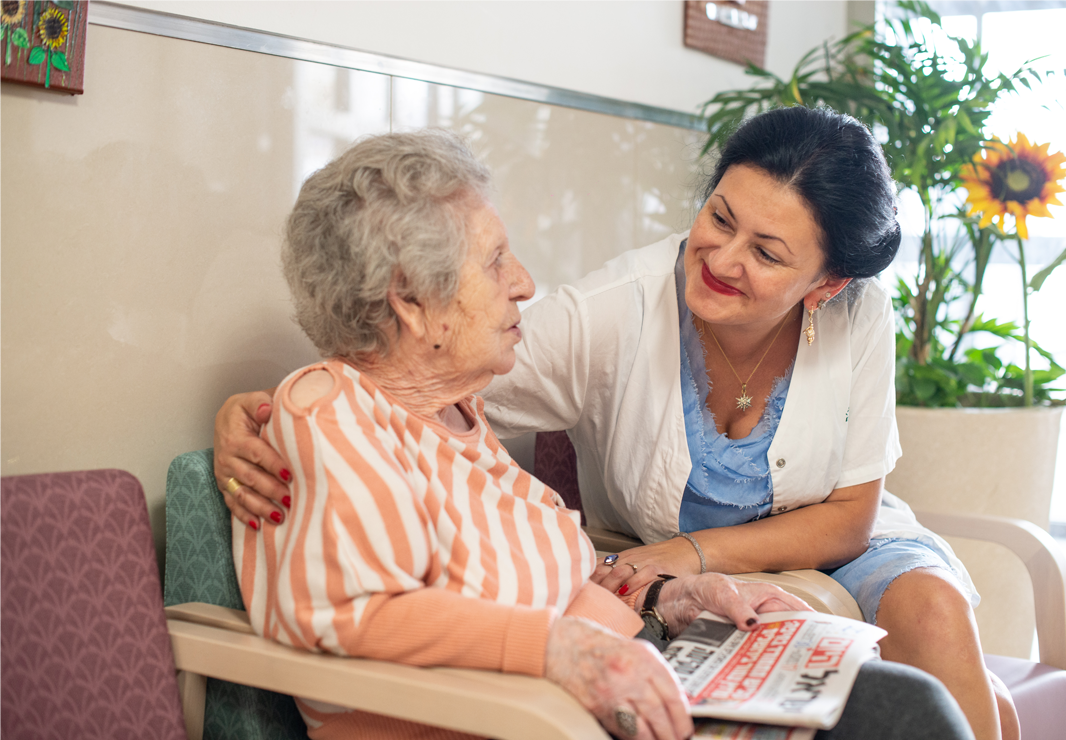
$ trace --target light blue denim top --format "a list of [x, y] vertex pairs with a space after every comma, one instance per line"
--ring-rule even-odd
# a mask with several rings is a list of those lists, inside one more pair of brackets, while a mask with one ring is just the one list
[[717, 431], [715, 419], [705, 403], [710, 390], [701, 342], [684, 299], [685, 290], [684, 253], [687, 241], [682, 241], [675, 269], [681, 340], [681, 388], [687, 438], [692, 467], [683, 496], [679, 516], [680, 531], [687, 532], [739, 524], [768, 516], [772, 508], [773, 492], [769, 468], [768, 451], [780, 421], [790, 382], [792, 367], [775, 382], [762, 417], [747, 437], [735, 441]]

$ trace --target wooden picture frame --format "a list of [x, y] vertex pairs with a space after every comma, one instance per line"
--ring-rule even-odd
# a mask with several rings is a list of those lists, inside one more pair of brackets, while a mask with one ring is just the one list
[[686, 0], [685, 7], [684, 46], [742, 65], [751, 63], [761, 67], [765, 65], [769, 8], [769, 0]]
[[88, 5], [88, 0], [1, 0], [0, 5], [0, 79], [37, 86], [70, 94], [82, 94], [84, 90], [84, 67]]

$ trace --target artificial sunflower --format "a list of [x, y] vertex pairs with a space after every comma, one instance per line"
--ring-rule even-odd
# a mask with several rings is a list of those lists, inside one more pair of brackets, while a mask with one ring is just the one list
[[3, 0], [0, 4], [0, 23], [6, 26], [14, 25], [20, 22], [25, 15], [26, 5], [26, 0]]
[[68, 33], [68, 22], [65, 14], [57, 8], [52, 8], [42, 13], [38, 26], [39, 34], [42, 40], [42, 45], [54, 51], [59, 50], [66, 41]]
[[1016, 140], [1006, 144], [997, 138], [986, 148], [974, 157], [973, 164], [964, 169], [961, 178], [964, 186], [968, 191], [967, 202], [971, 204], [970, 215], [981, 212], [980, 228], [987, 227], [996, 217], [1000, 229], [1004, 228], [1004, 216], [1009, 213], [1014, 216], [1018, 237], [1028, 239], [1026, 216], [1052, 217], [1047, 205], [1062, 205], [1055, 195], [1066, 190], [1059, 182], [1066, 176], [1066, 154], [1060, 153], [1049, 154], [1049, 143], [1034, 147], [1023, 134], [1019, 133]]

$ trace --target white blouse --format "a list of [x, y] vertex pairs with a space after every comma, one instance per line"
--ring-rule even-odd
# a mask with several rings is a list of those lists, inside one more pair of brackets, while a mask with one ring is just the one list
[[[570, 286], [563, 286], [522, 313], [523, 342], [516, 348], [517, 362], [511, 373], [496, 377], [484, 392], [486, 416], [501, 439], [532, 431], [567, 430], [576, 450], [583, 507], [590, 525], [629, 534], [649, 543], [664, 540], [677, 531], [680, 504], [691, 466], [685, 431], [680, 382], [680, 335], [674, 267], [683, 234], [676, 234], [653, 245], [625, 253]], [[774, 514], [822, 501], [834, 490], [887, 476], [901, 454], [894, 414], [895, 326], [890, 297], [881, 282], [869, 279], [850, 288], [815, 314], [816, 341], [809, 347], [801, 334], [790, 388], [778, 430], [769, 450]], [[946, 542], [919, 524], [906, 504], [886, 491], [873, 536], [925, 540], [945, 551], [973, 597], [973, 585]]]

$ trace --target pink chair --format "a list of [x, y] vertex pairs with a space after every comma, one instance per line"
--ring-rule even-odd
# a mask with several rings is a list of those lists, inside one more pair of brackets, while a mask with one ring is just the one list
[[[915, 512], [924, 525], [941, 534], [995, 542], [1008, 548], [1025, 563], [1034, 586], [1041, 662], [994, 655], [986, 655], [986, 665], [1007, 685], [1017, 706], [1023, 738], [1027, 740], [1059, 740], [1066, 732], [1066, 646], [1066, 558], [1049, 534], [1028, 521], [984, 516]], [[534, 475], [560, 493], [569, 508], [581, 510], [577, 479], [576, 454], [566, 432], [537, 433], [534, 450]], [[619, 550], [638, 543], [621, 535], [588, 529], [589, 535], [600, 550]], [[740, 576], [769, 580], [806, 599], [817, 609], [824, 611], [806, 590], [812, 586], [805, 582], [794, 588], [780, 579], [794, 574], [744, 574]], [[833, 613], [854, 617], [858, 609], [846, 591], [839, 607], [824, 600]], [[815, 584], [833, 588], [827, 584], [808, 573]]]
[[6, 740], [51, 738], [68, 739], [159, 738], [177, 740], [186, 738], [157, 565], [144, 495], [137, 479], [119, 469], [3, 477], [0, 523], [0, 577], [2, 605], [0, 732]]

